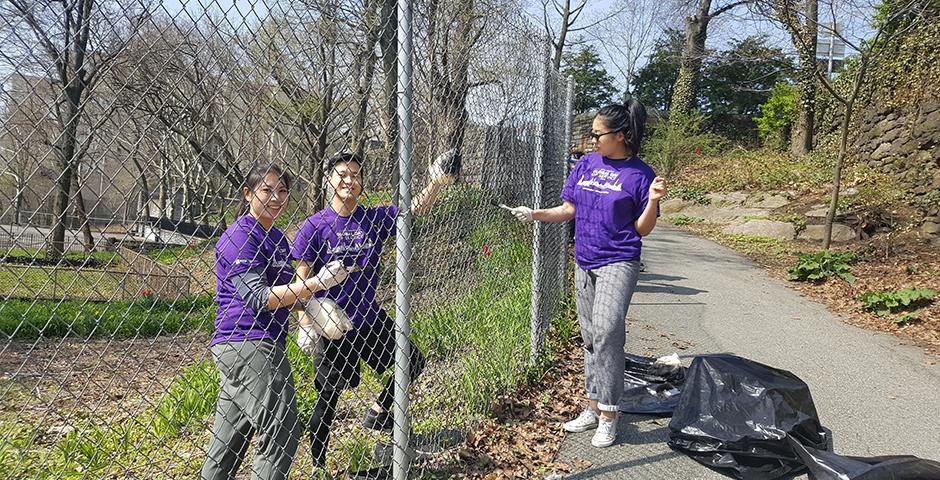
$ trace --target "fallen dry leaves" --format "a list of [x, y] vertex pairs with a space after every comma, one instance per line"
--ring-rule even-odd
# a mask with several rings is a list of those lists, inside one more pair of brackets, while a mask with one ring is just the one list
[[435, 469], [444, 470], [455, 478], [491, 480], [544, 478], [555, 473], [567, 473], [590, 467], [583, 464], [575, 465], [554, 461], [565, 435], [561, 427], [562, 423], [576, 416], [581, 408], [583, 355], [580, 345], [570, 345], [557, 354], [549, 370], [537, 384], [526, 386], [511, 395], [498, 400], [490, 417], [468, 434], [466, 441], [449, 461]]

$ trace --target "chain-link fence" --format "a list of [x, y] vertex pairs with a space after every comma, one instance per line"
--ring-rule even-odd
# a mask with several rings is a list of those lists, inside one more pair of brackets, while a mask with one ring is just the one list
[[565, 293], [567, 229], [562, 225], [520, 224], [501, 205], [558, 205], [570, 137], [571, 86], [548, 64], [547, 43], [516, 2], [428, 0], [400, 4], [393, 0], [268, 2], [45, 2], [2, 0], [0, 4], [0, 197], [0, 476], [7, 478], [173, 478], [247, 476], [343, 477], [368, 472], [414, 478], [425, 472], [460, 472], [459, 460], [436, 454], [460, 443], [498, 396], [512, 392], [544, 356], [549, 325], [561, 316]]

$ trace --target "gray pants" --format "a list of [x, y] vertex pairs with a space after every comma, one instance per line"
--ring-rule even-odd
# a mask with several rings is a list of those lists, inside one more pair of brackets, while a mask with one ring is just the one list
[[576, 302], [584, 347], [585, 377], [585, 388], [588, 399], [597, 401], [599, 410], [613, 412], [618, 410], [624, 386], [624, 351], [626, 332], [626, 314], [637, 282], [639, 271], [639, 260], [611, 264], [589, 271], [575, 267]]
[[215, 345], [211, 350], [213, 358], [221, 374], [221, 385], [213, 430], [201, 479], [233, 479], [247, 451], [253, 434], [257, 432], [259, 437], [252, 467], [251, 479], [286, 479], [299, 443], [300, 431], [298, 423], [294, 384], [289, 363], [284, 349], [269, 340], [226, 343]]

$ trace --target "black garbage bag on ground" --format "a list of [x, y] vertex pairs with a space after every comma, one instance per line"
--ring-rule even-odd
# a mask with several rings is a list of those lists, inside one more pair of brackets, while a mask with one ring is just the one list
[[834, 453], [805, 446], [791, 437], [788, 442], [807, 467], [811, 480], [940, 480], [940, 462], [922, 459], [914, 456], [893, 456], [863, 457], [841, 456]]
[[825, 449], [828, 443], [807, 385], [792, 373], [732, 355], [697, 356], [689, 367], [684, 389], [671, 421], [669, 445], [707, 466], [740, 479], [775, 479], [802, 472], [806, 467], [787, 442], [788, 436], [814, 448]]
[[625, 365], [624, 390], [619, 406], [620, 412], [650, 415], [671, 415], [679, 400], [682, 387], [684, 383], [687, 369], [680, 365], [673, 365], [657, 363], [657, 359], [629, 354], [625, 354]]

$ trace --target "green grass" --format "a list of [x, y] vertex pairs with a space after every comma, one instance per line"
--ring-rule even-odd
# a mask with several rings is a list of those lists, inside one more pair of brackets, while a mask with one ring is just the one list
[[200, 240], [186, 245], [175, 247], [168, 247], [153, 251], [147, 252], [146, 255], [150, 259], [165, 265], [175, 265], [181, 260], [201, 255], [207, 252], [212, 252], [219, 237], [212, 238]]
[[674, 225], [678, 226], [682, 226], [700, 222], [705, 221], [701, 218], [689, 216], [682, 214], [677, 214], [667, 218], [668, 221]]
[[[72, 251], [67, 251], [64, 255], [64, 259], [74, 262], [81, 262], [89, 259], [104, 265], [114, 263], [119, 259], [116, 252], [108, 251], [94, 251], [89, 253]], [[37, 249], [14, 248], [0, 249], [0, 259], [13, 259], [20, 260], [41, 259], [45, 259], [45, 252]]]
[[121, 274], [101, 270], [43, 267], [6, 264], [0, 266], [0, 294], [6, 298], [69, 298], [105, 301], [123, 297], [125, 293], [120, 290], [122, 282]]
[[129, 338], [186, 332], [199, 330], [210, 331], [215, 314], [215, 306], [212, 297], [204, 295], [182, 298], [174, 301], [151, 298], [143, 298], [133, 301], [120, 301], [101, 303], [82, 301], [41, 301], [11, 299], [0, 304], [0, 335], [19, 340], [33, 340], [40, 337], [98, 337]]

